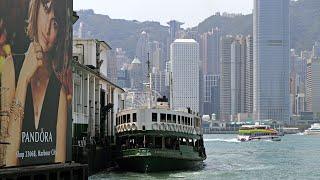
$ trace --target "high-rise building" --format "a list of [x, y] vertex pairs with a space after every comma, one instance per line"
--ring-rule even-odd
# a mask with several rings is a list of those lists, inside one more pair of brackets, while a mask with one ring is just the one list
[[271, 119], [280, 121], [288, 124], [290, 119], [289, 109], [290, 111], [289, 92], [289, 39], [290, 35], [289, 26], [289, 0], [254, 0], [253, 23], [253, 33], [254, 55], [254, 88], [254, 118], [259, 120], [264, 119]]
[[246, 89], [245, 91], [246, 85], [245, 79], [246, 71], [246, 55], [247, 51], [246, 46], [246, 39], [242, 36], [237, 36], [231, 45], [231, 62], [230, 66], [231, 70], [231, 115], [235, 115], [239, 113], [244, 113], [245, 111], [245, 99], [246, 99], [245, 95]]
[[231, 61], [231, 45], [234, 39], [232, 36], [224, 36], [226, 37], [221, 37], [220, 44], [220, 95], [220, 119], [223, 120], [230, 120], [231, 112], [231, 65], [230, 67]]
[[131, 63], [130, 59], [127, 57], [126, 52], [127, 51], [125, 51], [121, 48], [116, 48], [115, 51], [116, 60], [117, 64], [117, 69], [118, 71], [121, 70], [124, 65], [127, 65]]
[[167, 23], [169, 26], [169, 32], [170, 38], [169, 42], [170, 44], [176, 40], [178, 37], [179, 39], [178, 35], [181, 28], [179, 27], [184, 24], [184, 23], [176, 21], [177, 20], [172, 20]]
[[320, 113], [320, 58], [313, 58], [308, 61], [307, 69], [307, 73], [306, 92], [306, 111], [316, 113]]
[[157, 41], [152, 41], [154, 42], [149, 42], [149, 59], [152, 67], [156, 68], [156, 71], [160, 71], [162, 69], [161, 66], [162, 68], [161, 55], [162, 53], [161, 52], [160, 43]]
[[167, 91], [166, 87], [165, 82], [166, 75], [165, 72], [156, 70], [156, 68], [153, 68], [152, 75], [151, 73], [152, 83], [152, 89], [157, 95], [162, 97], [163, 96], [167, 96], [166, 91]]
[[149, 34], [144, 31], [142, 31], [140, 35], [139, 39], [136, 46], [136, 57], [141, 61], [143, 72], [141, 73], [145, 76], [143, 77], [141, 77], [144, 81], [147, 76], [146, 76], [148, 72], [147, 65], [149, 49]]
[[245, 99], [245, 112], [250, 113], [254, 112], [253, 111], [253, 37], [249, 35], [249, 36], [246, 37], [246, 46], [247, 50], [246, 57], [246, 68], [245, 66], [246, 71], [245, 86], [246, 84]]
[[316, 41], [318, 42], [315, 42], [315, 43], [312, 50], [312, 56], [315, 58], [320, 58], [320, 42]]
[[199, 44], [195, 40], [191, 39], [177, 39], [171, 44], [170, 49], [171, 73], [172, 74], [170, 98], [171, 106], [175, 109], [184, 109], [190, 107], [194, 112], [199, 112], [199, 68], [200, 64], [199, 57]]
[[130, 84], [131, 88], [136, 90], [141, 91], [143, 90], [143, 81], [142, 83], [141, 79], [143, 75], [142, 69], [142, 65], [141, 61], [137, 58], [134, 58], [134, 59], [130, 65], [128, 71], [129, 69], [130, 80]]
[[220, 103], [220, 76], [218, 75], [204, 75], [204, 90], [203, 109], [203, 114], [209, 115], [214, 114], [218, 115], [217, 116], [216, 118], [218, 119]]
[[112, 50], [107, 53], [108, 58], [107, 63], [107, 76], [112, 83], [117, 84], [118, 73], [117, 68], [117, 63], [116, 58], [115, 51]]
[[117, 84], [122, 88], [130, 88], [131, 84], [130, 86], [130, 79], [128, 69], [126, 67], [122, 67], [119, 71], [118, 69]]
[[217, 28], [213, 29], [209, 32], [203, 33], [200, 37], [200, 59], [202, 63], [202, 66], [204, 75], [211, 74], [211, 75], [215, 74], [219, 74], [219, 56], [220, 58], [219, 47], [221, 34], [220, 29]]

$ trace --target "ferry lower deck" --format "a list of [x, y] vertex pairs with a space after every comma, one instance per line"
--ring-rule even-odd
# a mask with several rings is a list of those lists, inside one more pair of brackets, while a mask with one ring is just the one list
[[147, 171], [153, 171], [176, 170], [197, 167], [202, 164], [202, 161], [206, 158], [205, 151], [203, 144], [202, 136], [198, 135], [167, 131], [145, 130], [147, 131], [131, 131], [118, 134], [117, 139], [117, 144], [120, 152], [117, 156], [117, 161], [121, 169], [144, 172]]

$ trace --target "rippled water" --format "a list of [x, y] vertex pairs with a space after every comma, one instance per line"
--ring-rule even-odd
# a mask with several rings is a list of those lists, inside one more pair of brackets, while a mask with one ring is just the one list
[[93, 180], [100, 179], [173, 179], [254, 179], [320, 179], [320, 136], [285, 135], [280, 142], [267, 141], [245, 142], [238, 142], [235, 135], [204, 135], [207, 158], [205, 162], [205, 166], [201, 169], [196, 171], [178, 171], [172, 172], [150, 173], [116, 172], [103, 172], [88, 178]]

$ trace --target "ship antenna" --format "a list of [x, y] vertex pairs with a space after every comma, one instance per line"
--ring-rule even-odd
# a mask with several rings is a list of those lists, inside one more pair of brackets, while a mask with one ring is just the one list
[[147, 77], [149, 80], [149, 86], [148, 91], [149, 91], [148, 93], [149, 97], [149, 101], [148, 104], [150, 109], [152, 105], [152, 84], [151, 69], [149, 55], [149, 51], [147, 54], [147, 60], [148, 58], [147, 62], [148, 72]]

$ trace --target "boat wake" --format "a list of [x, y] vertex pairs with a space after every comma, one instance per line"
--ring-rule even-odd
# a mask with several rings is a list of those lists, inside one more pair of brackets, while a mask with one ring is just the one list
[[302, 132], [300, 132], [293, 135], [298, 135], [303, 136], [305, 134]]
[[226, 139], [221, 139], [217, 138], [215, 139], [204, 139], [205, 142], [213, 142], [211, 141], [216, 142], [227, 142], [236, 143], [241, 142], [236, 139], [238, 138]]

